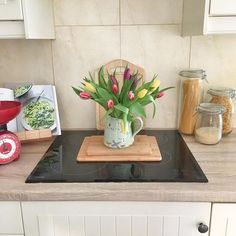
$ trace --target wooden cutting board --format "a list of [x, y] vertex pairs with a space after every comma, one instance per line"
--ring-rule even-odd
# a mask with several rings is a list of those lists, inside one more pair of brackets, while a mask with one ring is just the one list
[[106, 147], [103, 143], [103, 136], [96, 136], [86, 137], [83, 142], [77, 157], [77, 161], [82, 162], [97, 162], [116, 161], [114, 162], [121, 161], [161, 161], [162, 157], [155, 137], [153, 136], [139, 135], [135, 137], [135, 143], [128, 148], [120, 149], [114, 149]]

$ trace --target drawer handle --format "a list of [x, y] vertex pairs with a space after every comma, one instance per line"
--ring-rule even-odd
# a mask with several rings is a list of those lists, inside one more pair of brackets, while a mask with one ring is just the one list
[[200, 233], [204, 233], [208, 232], [208, 226], [203, 223], [200, 223], [198, 226], [198, 230]]

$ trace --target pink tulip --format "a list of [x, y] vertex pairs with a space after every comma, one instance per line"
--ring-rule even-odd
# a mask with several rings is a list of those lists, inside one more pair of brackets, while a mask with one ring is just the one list
[[79, 94], [80, 98], [85, 99], [90, 99], [91, 97], [89, 93], [84, 91], [85, 92], [82, 92]]
[[110, 110], [111, 109], [114, 107], [114, 103], [112, 99], [109, 99], [107, 102], [107, 106]]
[[135, 96], [134, 95], [133, 91], [129, 91], [128, 94], [128, 96], [129, 100], [133, 100]]
[[115, 84], [113, 84], [112, 87], [112, 92], [115, 94], [119, 93], [118, 92], [118, 86]]
[[124, 72], [124, 80], [130, 80], [131, 76], [129, 67], [128, 69], [127, 67]]
[[157, 98], [160, 98], [166, 94], [164, 92], [160, 92], [157, 96]]

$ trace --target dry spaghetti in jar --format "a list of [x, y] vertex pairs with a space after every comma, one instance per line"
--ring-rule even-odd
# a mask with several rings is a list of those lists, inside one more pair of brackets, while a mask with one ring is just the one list
[[210, 103], [212, 103], [219, 104], [224, 106], [226, 110], [223, 115], [223, 129], [222, 131], [223, 135], [229, 134], [233, 129], [233, 123], [234, 105], [232, 99], [236, 97], [235, 96], [236, 94], [234, 89], [230, 88], [213, 88], [208, 90], [208, 95], [209, 93], [212, 97], [210, 101]]

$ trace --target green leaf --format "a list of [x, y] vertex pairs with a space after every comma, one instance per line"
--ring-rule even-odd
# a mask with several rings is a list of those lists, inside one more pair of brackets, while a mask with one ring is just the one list
[[105, 110], [107, 110], [107, 100], [102, 98], [97, 98], [93, 100], [95, 100], [95, 101], [103, 107], [104, 107]]
[[136, 115], [146, 117], [146, 115], [145, 111], [143, 107], [139, 102], [137, 102], [133, 103], [130, 107], [130, 112], [136, 114]]
[[170, 89], [175, 88], [176, 87], [170, 86], [172, 87], [168, 87], [163, 89], [159, 91], [160, 92], [158, 93], [163, 92]]
[[114, 108], [112, 109], [110, 109], [106, 111], [104, 118], [105, 118], [111, 114], [114, 110]]
[[128, 100], [128, 93], [130, 90], [132, 85], [135, 78], [135, 77], [133, 74], [130, 79], [131, 80], [125, 80], [125, 82], [122, 88], [122, 91], [120, 95], [120, 101], [123, 101], [121, 102], [126, 103]]
[[97, 90], [98, 94], [103, 98], [107, 100], [114, 98], [112, 97], [114, 96], [105, 89], [100, 87], [98, 87]]
[[106, 99], [106, 101], [110, 99], [112, 99], [116, 105], [118, 103], [118, 99], [117, 98], [114, 94], [109, 92], [105, 89], [100, 87], [98, 87], [97, 90], [98, 93], [101, 98]]
[[83, 90], [79, 88], [76, 88], [72, 86], [72, 88], [77, 95], [79, 96], [80, 94]]
[[106, 88], [106, 82], [104, 78], [104, 66], [102, 66], [99, 71], [98, 75], [99, 79], [98, 77], [99, 81], [99, 85], [103, 88]]
[[108, 75], [107, 89], [109, 91], [112, 93], [112, 82], [110, 78], [110, 75]]
[[118, 104], [114, 106], [114, 108], [126, 114], [130, 113], [129, 112], [129, 109], [126, 107], [120, 104]]
[[89, 73], [89, 74], [91, 81], [95, 83], [95, 82], [90, 72]]
[[139, 101], [143, 107], [144, 106], [145, 106], [151, 103], [153, 104], [153, 119], [156, 113], [156, 107], [155, 100], [152, 95], [147, 95], [140, 101]]

